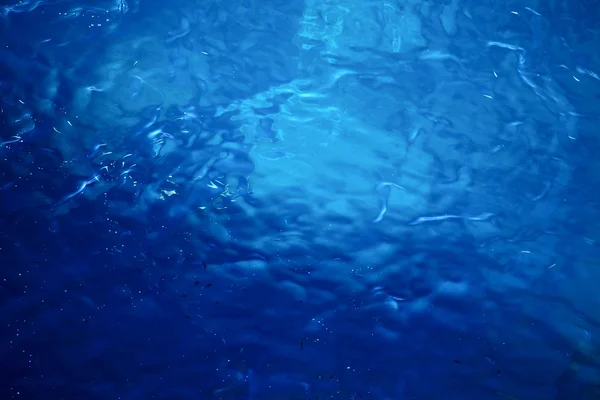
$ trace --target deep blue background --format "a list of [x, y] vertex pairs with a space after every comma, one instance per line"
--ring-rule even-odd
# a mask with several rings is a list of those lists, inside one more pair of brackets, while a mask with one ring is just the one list
[[0, 399], [445, 399], [600, 400], [600, 340], [598, 163], [600, 110], [599, 9], [597, 2], [421, 1], [149, 1], [123, 2], [21, 1], [0, 7]]

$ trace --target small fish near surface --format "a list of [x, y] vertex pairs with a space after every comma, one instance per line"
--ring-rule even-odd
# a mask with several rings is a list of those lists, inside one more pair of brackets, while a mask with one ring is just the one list
[[388, 202], [390, 194], [391, 188], [396, 188], [403, 191], [405, 190], [403, 186], [390, 182], [382, 182], [377, 185], [376, 190], [379, 195], [380, 206], [380, 210], [377, 216], [373, 221], [374, 224], [378, 223], [382, 221], [384, 216], [388, 210]]
[[92, 151], [88, 154], [87, 158], [90, 159], [91, 159], [97, 156], [100, 152], [107, 144], [106, 143], [102, 143], [95, 146], [94, 147]]
[[416, 219], [409, 223], [409, 225], [419, 225], [425, 223], [432, 222], [436, 222], [450, 220], [459, 220], [480, 221], [484, 221], [490, 218], [495, 215], [492, 213], [483, 213], [476, 216], [464, 216], [460, 215], [446, 214], [435, 216], [424, 217], [420, 217]]
[[150, 129], [157, 123], [160, 117], [162, 110], [162, 105], [152, 105], [147, 107], [142, 110], [143, 120], [132, 129], [134, 138], [143, 134], [147, 134]]
[[86, 187], [96, 182], [100, 182], [99, 175], [96, 175], [91, 178], [85, 181], [80, 184], [77, 190], [65, 196], [53, 206], [57, 207], [64, 204], [74, 197], [78, 195], [84, 191]]

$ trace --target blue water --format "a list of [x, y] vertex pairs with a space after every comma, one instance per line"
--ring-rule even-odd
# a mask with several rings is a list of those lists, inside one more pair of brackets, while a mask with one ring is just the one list
[[0, 399], [410, 400], [600, 400], [600, 239], [599, 210], [600, 36], [598, 2], [382, 0], [95, 1], [4, 0], [0, 14]]

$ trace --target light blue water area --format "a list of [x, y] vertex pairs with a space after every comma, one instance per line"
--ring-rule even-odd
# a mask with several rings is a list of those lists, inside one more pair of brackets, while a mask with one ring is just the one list
[[600, 399], [600, 232], [598, 224], [600, 77], [598, 10], [596, 2], [356, 0], [116, 1], [25, 0], [0, 6], [0, 186], [0, 399], [414, 400], [589, 400]]

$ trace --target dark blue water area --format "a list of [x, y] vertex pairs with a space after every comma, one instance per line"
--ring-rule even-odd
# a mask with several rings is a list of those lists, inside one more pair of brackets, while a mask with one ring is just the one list
[[600, 400], [600, 209], [599, 205], [600, 40], [597, 2], [426, 1], [282, 0], [195, 1], [99, 0], [92, 2], [28, 0], [2, 2], [0, 6], [0, 399], [414, 400]]

